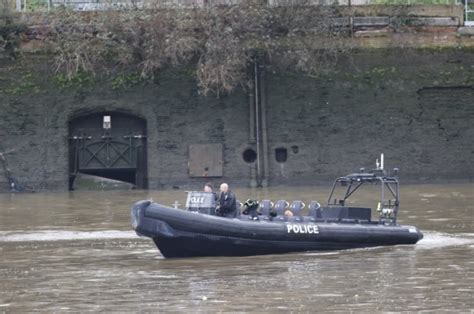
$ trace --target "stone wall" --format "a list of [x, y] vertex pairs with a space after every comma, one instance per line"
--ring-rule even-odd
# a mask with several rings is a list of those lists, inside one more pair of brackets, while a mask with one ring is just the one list
[[[23, 184], [38, 189], [67, 189], [68, 171], [68, 122], [76, 116], [94, 112], [117, 111], [126, 112], [147, 119], [148, 168], [149, 188], [169, 187], [188, 183], [188, 144], [222, 143], [224, 147], [224, 155], [225, 163], [224, 176], [229, 179], [236, 178], [244, 182], [239, 167], [244, 163], [236, 151], [248, 137], [247, 113], [248, 105], [247, 95], [241, 91], [227, 97], [203, 97], [199, 95], [195, 81], [185, 73], [171, 73], [162, 77], [156, 85], [137, 86], [117, 92], [108, 86], [102, 90], [99, 86], [90, 86], [77, 88], [61, 88], [52, 80], [38, 80], [47, 77], [48, 70], [40, 67], [39, 61], [26, 67], [13, 63], [2, 68], [2, 95], [0, 103], [0, 151], [11, 151], [7, 158], [14, 176]], [[17, 79], [6, 79], [9, 72], [18, 70]], [[30, 81], [26, 85], [20, 80], [26, 76]], [[209, 179], [203, 178], [202, 182]]]
[[[380, 153], [385, 153], [386, 165], [392, 167], [401, 167], [402, 179], [417, 181], [436, 179], [448, 180], [463, 179], [472, 180], [474, 172], [474, 151], [472, 147], [474, 111], [473, 59], [473, 55], [462, 52], [436, 53], [426, 52], [422, 53], [365, 54], [360, 60], [357, 56], [346, 62], [347, 69], [353, 68], [340, 77], [323, 80], [282, 77], [271, 77], [268, 86], [272, 86], [272, 92], [268, 94], [270, 130], [270, 143], [272, 154], [277, 147], [287, 148], [289, 155], [287, 163], [278, 163], [271, 157], [271, 176], [274, 181], [291, 182], [292, 178], [305, 177], [309, 179], [329, 179], [336, 175], [357, 170], [357, 166], [372, 166]], [[291, 151], [294, 145], [298, 146], [298, 154]]]
[[[341, 59], [334, 72], [320, 77], [273, 73], [272, 67], [266, 70], [266, 88], [269, 152], [269, 183], [290, 185], [323, 182], [365, 166], [372, 166], [381, 152], [385, 153], [387, 166], [400, 167], [402, 179], [411, 181], [442, 180], [472, 180], [474, 176], [474, 152], [472, 140], [474, 136], [474, 52], [470, 50], [369, 50], [354, 53]], [[114, 90], [107, 82], [84, 84], [68, 87], [61, 86], [50, 73], [44, 56], [0, 63], [0, 152], [10, 151], [6, 156], [12, 173], [19, 182], [37, 190], [66, 190], [68, 185], [68, 120], [86, 112], [122, 111], [147, 119], [148, 171], [149, 185], [151, 189], [198, 187], [210, 179], [215, 182], [228, 181], [235, 185], [249, 186], [251, 170], [256, 164], [243, 161], [242, 154], [245, 149], [256, 147], [249, 140], [249, 109], [247, 92], [242, 90], [220, 98], [200, 95], [192, 77], [186, 70], [162, 74], [155, 84], [140, 85]], [[223, 178], [190, 178], [188, 174], [188, 149], [190, 144], [204, 144], [218, 143], [223, 145]], [[276, 148], [287, 149], [286, 162], [276, 162], [275, 152]]]

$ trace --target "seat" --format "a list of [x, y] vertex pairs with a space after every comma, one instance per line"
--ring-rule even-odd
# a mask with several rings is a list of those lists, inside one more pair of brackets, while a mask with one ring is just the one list
[[265, 216], [269, 216], [270, 212], [274, 205], [270, 200], [262, 200], [259, 204], [260, 214]]
[[285, 210], [288, 208], [289, 204], [286, 200], [279, 200], [275, 203], [274, 207], [276, 211], [277, 215], [284, 215]]
[[319, 202], [315, 201], [311, 201], [308, 206], [309, 211], [308, 216], [316, 218], [318, 217], [321, 218], [321, 215], [320, 210], [321, 206]]
[[241, 216], [241, 211], [243, 204], [238, 200], [236, 200], [236, 216], [237, 218]]
[[302, 215], [302, 211], [305, 207], [305, 203], [299, 200], [296, 200], [291, 203], [290, 208], [295, 216], [300, 216]]

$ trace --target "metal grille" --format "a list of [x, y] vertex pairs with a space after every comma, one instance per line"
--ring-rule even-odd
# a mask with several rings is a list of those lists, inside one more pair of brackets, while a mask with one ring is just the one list
[[96, 140], [90, 136], [77, 136], [73, 137], [75, 154], [74, 168], [75, 172], [84, 170], [105, 169], [137, 169], [137, 148], [141, 143], [140, 139], [144, 136], [123, 136], [123, 138], [116, 138], [105, 135]]
[[113, 168], [136, 168], [136, 153], [132, 143], [125, 142], [114, 140], [110, 136], [99, 141], [88, 143], [84, 140], [82, 147], [79, 148], [79, 170]]

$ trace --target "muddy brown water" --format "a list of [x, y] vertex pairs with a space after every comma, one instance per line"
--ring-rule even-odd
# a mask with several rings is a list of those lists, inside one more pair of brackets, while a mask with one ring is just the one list
[[[426, 235], [417, 245], [385, 247], [328, 252], [312, 252], [269, 256], [171, 259], [163, 259], [150, 239], [137, 237], [130, 227], [130, 207], [134, 201], [151, 198], [161, 203], [172, 204], [176, 199], [183, 205], [186, 194], [182, 191], [123, 191], [17, 194], [0, 194], [0, 312], [29, 312], [106, 311], [113, 312], [160, 311], [187, 312], [191, 310], [202, 312], [230, 311], [247, 312], [384, 312], [391, 311], [474, 312], [474, 184], [449, 184], [445, 185], [414, 185], [402, 187], [399, 223], [417, 225]], [[249, 197], [260, 199], [315, 200], [325, 201], [329, 188], [300, 187], [296, 188], [240, 189], [235, 191], [239, 199], [244, 200]], [[358, 202], [372, 204], [371, 194], [367, 191], [354, 199]]]

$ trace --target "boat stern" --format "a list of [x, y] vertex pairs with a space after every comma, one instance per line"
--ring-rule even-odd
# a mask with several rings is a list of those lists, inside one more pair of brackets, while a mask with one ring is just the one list
[[424, 236], [422, 232], [417, 228], [416, 229], [418, 236], [418, 240], [417, 242], [423, 239]]
[[424, 236], [423, 234], [417, 227], [413, 226], [406, 226], [404, 227], [408, 230], [410, 242], [409, 244], [414, 244], [421, 240]]

